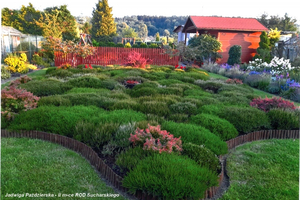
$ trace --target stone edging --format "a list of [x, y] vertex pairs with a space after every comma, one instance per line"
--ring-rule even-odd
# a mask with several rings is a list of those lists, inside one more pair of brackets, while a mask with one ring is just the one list
[[[92, 166], [94, 166], [97, 170], [99, 172], [111, 183], [113, 187], [123, 192], [127, 192], [129, 190], [122, 186], [122, 182], [123, 178], [115, 173], [114, 173], [112, 169], [104, 163], [104, 162], [97, 154], [94, 150], [83, 143], [68, 137], [56, 134], [48, 133], [40, 131], [15, 131], [1, 130], [1, 137], [18, 137], [16, 138], [25, 137], [39, 139], [52, 142], [53, 143], [59, 144], [80, 154], [88, 160]], [[239, 145], [249, 142], [258, 140], [271, 139], [299, 139], [300, 130], [264, 130], [250, 133], [246, 135], [242, 135], [230, 140], [226, 142], [229, 150], [236, 148]], [[224, 177], [224, 160], [221, 155], [219, 158], [222, 164], [222, 168], [221, 172], [219, 176], [219, 186], [209, 188], [205, 193], [205, 198], [212, 198], [219, 190]], [[138, 199], [143, 200], [145, 199], [150, 200], [158, 200], [158, 198], [151, 195], [146, 194], [139, 190], [134, 196]]]

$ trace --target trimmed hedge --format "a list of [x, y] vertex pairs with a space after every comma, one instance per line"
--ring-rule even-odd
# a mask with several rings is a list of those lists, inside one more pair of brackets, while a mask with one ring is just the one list
[[163, 199], [170, 199], [174, 200], [179, 199], [200, 199], [204, 197], [204, 193], [209, 187], [218, 185], [217, 175], [206, 168], [202, 168], [194, 161], [188, 158], [172, 154], [163, 153], [161, 154], [155, 154], [144, 159], [139, 162], [136, 167], [125, 176], [123, 180], [123, 186], [129, 189], [130, 193], [134, 193], [138, 190], [146, 191], [155, 196], [158, 196]]
[[299, 119], [299, 115], [292, 111], [290, 111], [279, 109], [271, 109], [267, 114], [268, 118], [269, 117], [272, 128], [273, 129], [282, 130], [286, 130], [299, 129], [300, 122]]
[[224, 119], [219, 118], [218, 116], [202, 113], [191, 117], [191, 122], [204, 127], [211, 131], [211, 132], [219, 137], [224, 141], [225, 141], [229, 140], [238, 136], [238, 132], [234, 126], [231, 123]]
[[209, 130], [197, 125], [191, 124], [177, 123], [170, 121], [165, 121], [162, 125], [162, 129], [166, 130], [172, 134], [177, 138], [181, 136], [182, 143], [186, 143], [190, 142], [199, 145], [204, 145], [213, 152], [218, 155], [222, 155], [227, 153], [228, 149], [227, 144], [223, 141], [217, 136], [210, 132]]

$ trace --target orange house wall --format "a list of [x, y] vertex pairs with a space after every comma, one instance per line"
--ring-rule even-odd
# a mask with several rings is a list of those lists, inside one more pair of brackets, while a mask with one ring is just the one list
[[[256, 53], [256, 49], [259, 47], [260, 37], [261, 32], [241, 32], [235, 31], [237, 32], [231, 31], [219, 31], [218, 34], [218, 39], [221, 43], [222, 45], [221, 50], [222, 48], [222, 52], [220, 52], [223, 57], [217, 62], [220, 63], [226, 63], [228, 59], [229, 55], [229, 50], [231, 46], [236, 45], [241, 45], [242, 49], [242, 54], [241, 59], [242, 63], [249, 62], [253, 57]], [[215, 33], [215, 30], [210, 32]]]

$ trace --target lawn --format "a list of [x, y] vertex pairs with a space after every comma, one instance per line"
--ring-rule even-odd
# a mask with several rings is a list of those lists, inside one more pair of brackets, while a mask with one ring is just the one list
[[274, 140], [261, 141], [257, 141], [240, 146], [227, 157], [227, 169], [230, 180], [230, 186], [228, 191], [223, 196], [220, 200], [230, 200], [234, 199], [245, 200], [251, 199], [252, 200], [266, 200], [270, 199], [275, 200], [299, 200], [299, 140]]
[[115, 194], [120, 196], [116, 198], [106, 198], [109, 199], [125, 199], [111, 188], [107, 186], [105, 182], [101, 180], [98, 174], [85, 159], [76, 153], [59, 145], [48, 142], [35, 139], [21, 138], [1, 138], [1, 199], [11, 199], [9, 198], [5, 198], [5, 195], [14, 193], [15, 194], [25, 195], [25, 199], [32, 199], [29, 197], [26, 198], [26, 193], [31, 194], [39, 193], [42, 194], [51, 194], [56, 195], [53, 199], [62, 199], [57, 195], [62, 194], [75, 195], [70, 199], [83, 199], [79, 197], [75, 197], [76, 193], [105, 194]]
[[[189, 68], [183, 70], [177, 69], [173, 66], [152, 66], [146, 69], [120, 66], [105, 67], [93, 65], [93, 69], [86, 69], [81, 67], [68, 69], [49, 68], [44, 71], [39, 71], [31, 74], [32, 80], [16, 81], [17, 89], [10, 91], [2, 91], [9, 96], [2, 98], [4, 109], [18, 113], [12, 120], [13, 113], [8, 113], [6, 117], [1, 118], [1, 128], [13, 130], [36, 130], [59, 134], [76, 139], [92, 147], [105, 162], [119, 175], [123, 177], [123, 186], [129, 189], [131, 193], [141, 190], [164, 199], [203, 198], [204, 193], [209, 187], [218, 185], [218, 175], [220, 171], [220, 166], [217, 156], [228, 153], [226, 141], [246, 133], [264, 129], [286, 129], [290, 130], [299, 128], [299, 117], [290, 104], [284, 102], [269, 112], [250, 106], [250, 102], [258, 96], [252, 88], [246, 84], [226, 83], [226, 79], [218, 75], [208, 74], [203, 69]], [[26, 103], [28, 110], [23, 108], [25, 99], [37, 99], [37, 104]], [[18, 88], [24, 89], [32, 93], [18, 96], [19, 92]], [[281, 105], [290, 106], [291, 110], [280, 110]], [[16, 95], [15, 99], [11, 99], [10, 95]], [[164, 177], [169, 177], [167, 181]]]

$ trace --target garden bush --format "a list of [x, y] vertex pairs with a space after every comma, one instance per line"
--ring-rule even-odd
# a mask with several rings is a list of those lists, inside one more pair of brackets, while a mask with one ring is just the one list
[[201, 145], [196, 145], [192, 143], [187, 143], [183, 144], [183, 150], [182, 154], [187, 156], [198, 163], [200, 166], [208, 168], [211, 171], [217, 174], [220, 172], [221, 168], [220, 163], [218, 158], [212, 151]]
[[229, 106], [225, 106], [221, 111], [217, 111], [219, 112], [218, 116], [225, 119], [235, 126], [239, 133], [247, 133], [252, 132], [257, 130], [268, 129], [270, 128], [270, 124], [269, 120], [267, 116], [264, 112], [252, 107], [247, 107]]
[[65, 92], [65, 94], [71, 94], [86, 93], [94, 93], [104, 95], [108, 95], [110, 92], [110, 90], [102, 88], [96, 89], [98, 88], [81, 88], [76, 87], [72, 88], [72, 89]]
[[11, 76], [11, 74], [7, 68], [7, 66], [3, 65], [1, 65], [1, 79], [5, 80], [3, 79], [9, 79]]
[[141, 147], [136, 147], [134, 148], [130, 148], [127, 150], [117, 155], [116, 160], [116, 165], [120, 167], [122, 171], [122, 172], [126, 173], [126, 172], [130, 171], [136, 167], [140, 161], [144, 159], [148, 156], [154, 155], [156, 153], [153, 151], [146, 151]]
[[138, 110], [138, 106], [139, 107], [137, 102], [132, 99], [123, 99], [125, 100], [120, 100], [115, 102], [109, 109], [112, 110], [119, 110], [123, 109], [134, 110]]
[[183, 94], [183, 90], [182, 88], [174, 87], [161, 87], [157, 89], [159, 93], [159, 94], [168, 95], [175, 95], [182, 96]]
[[129, 189], [130, 192], [134, 193], [139, 190], [150, 192], [153, 196], [158, 196], [163, 199], [186, 199], [184, 198], [193, 199], [199, 199], [204, 198], [204, 193], [209, 187], [217, 185], [217, 175], [207, 169], [200, 166], [194, 161], [188, 158], [187, 158], [173, 154], [162, 153], [164, 154], [155, 154], [152, 156], [147, 157], [139, 162], [136, 167], [125, 176], [123, 180], [123, 186]]
[[189, 89], [184, 91], [184, 96], [191, 96], [189, 97], [198, 96], [205, 96], [209, 97], [213, 95], [212, 94], [204, 91], [200, 88], [196, 89]]
[[299, 114], [298, 116], [295, 112], [286, 110], [278, 109], [271, 109], [267, 114], [270, 120], [271, 125], [272, 127], [272, 129], [283, 130], [290, 130], [295, 129], [293, 130], [299, 129], [300, 122], [299, 119]]
[[162, 80], [166, 79], [166, 73], [164, 72], [147, 72], [149, 73], [145, 73], [141, 75], [143, 78], [148, 79], [152, 81], [155, 81]]
[[231, 123], [224, 119], [219, 118], [218, 116], [203, 113], [191, 117], [191, 119], [190, 119], [192, 123], [199, 125], [209, 130], [214, 134], [221, 138], [224, 142], [225, 141], [229, 140], [238, 136], [238, 132], [234, 126]]
[[40, 97], [44, 96], [48, 96], [58, 94], [62, 94], [67, 91], [71, 89], [72, 87], [70, 84], [62, 82], [55, 80], [47, 79], [45, 80], [34, 80], [24, 84], [22, 84], [18, 87], [20, 87], [27, 90], [27, 91], [31, 92], [35, 95]]
[[240, 93], [231, 91], [224, 91], [226, 92], [222, 92], [216, 95], [215, 97], [218, 101], [223, 102], [224, 105], [241, 105], [241, 104], [245, 105], [249, 105], [252, 99], [251, 100], [244, 95]]
[[252, 87], [261, 89], [262, 90], [266, 90], [270, 83], [270, 77], [271, 79], [270, 75], [253, 74], [248, 76], [247, 76], [244, 82]]
[[94, 88], [103, 88], [102, 81], [96, 78], [92, 77], [81, 77], [73, 79], [72, 79], [67, 82], [70, 84], [74, 87], [80, 87], [85, 88], [83, 87]]
[[194, 83], [196, 79], [193, 79], [195, 78], [189, 76], [188, 73], [182, 72], [184, 73], [180, 73], [176, 72], [175, 73], [171, 73], [166, 75], [167, 78], [170, 79], [176, 79], [181, 81], [185, 83]]
[[179, 100], [180, 102], [180, 97], [175, 95], [156, 95], [154, 96], [143, 96], [138, 98], [138, 101], [142, 103], [143, 102], [150, 101], [154, 101], [163, 102], [167, 104], [168, 105], [170, 105], [178, 102]]
[[217, 93], [219, 89], [223, 86], [224, 83], [220, 81], [206, 81], [199, 80], [195, 81], [195, 84], [199, 86], [204, 90], [210, 90], [214, 92], [215, 93]]
[[190, 116], [197, 113], [197, 106], [194, 104], [190, 102], [178, 102], [180, 103], [176, 103], [169, 106], [171, 112], [175, 114], [176, 113], [186, 114]]
[[164, 117], [164, 116], [168, 116], [170, 113], [170, 111], [166, 103], [164, 102], [155, 101], [151, 100], [153, 101], [146, 101], [140, 104], [138, 108], [139, 110], [140, 111], [147, 114], [148, 113], [153, 114]]
[[234, 45], [230, 47], [229, 52], [229, 57], [227, 62], [229, 65], [240, 64], [241, 62], [241, 58], [242, 50], [241, 52], [242, 47], [239, 45]]
[[149, 96], [153, 96], [157, 94], [158, 94], [158, 93], [157, 89], [149, 87], [142, 87], [144, 88], [137, 89], [133, 88], [133, 89], [129, 91], [130, 96], [133, 97]]
[[47, 72], [47, 76], [50, 76], [58, 78], [65, 78], [70, 77], [74, 74], [73, 73], [67, 70], [61, 69], [56, 69], [58, 70], [54, 70], [48, 73]]
[[267, 112], [271, 110], [269, 109], [276, 108], [288, 109], [292, 109], [294, 110], [296, 108], [293, 102], [288, 101], [281, 98], [275, 98], [277, 97], [270, 98], [272, 99], [265, 97], [267, 98], [262, 99], [260, 96], [259, 98], [253, 99], [251, 103], [250, 102], [250, 106], [257, 108], [265, 112]]
[[200, 112], [200, 113], [204, 113], [218, 116], [222, 111], [222, 109], [226, 106], [222, 104], [208, 104], [210, 105], [205, 105], [201, 107]]
[[167, 118], [171, 121], [177, 122], [179, 123], [183, 123], [188, 121], [189, 117], [189, 115], [185, 114], [178, 113], [174, 114], [169, 114], [171, 115]]
[[213, 152], [218, 155], [222, 155], [227, 153], [227, 144], [224, 142], [217, 136], [212, 133], [207, 129], [198, 125], [191, 124], [177, 123], [170, 121], [165, 121], [162, 125], [162, 129], [164, 129], [168, 131], [176, 137], [181, 137], [183, 144], [186, 143], [190, 142], [199, 145], [203, 145], [209, 149]]
[[93, 148], [99, 148], [104, 144], [108, 142], [111, 138], [113, 133], [117, 130], [120, 125], [119, 123], [111, 123], [113, 122], [107, 123], [95, 123], [97, 124], [87, 121], [81, 120], [76, 123], [75, 128], [74, 135], [73, 137], [77, 140], [82, 142], [92, 147]]
[[66, 98], [62, 98], [64, 97], [61, 95], [51, 95], [53, 96], [49, 96], [40, 98], [39, 103], [38, 101], [38, 106], [51, 106], [49, 105], [58, 106], [71, 106], [72, 104], [70, 100]]

